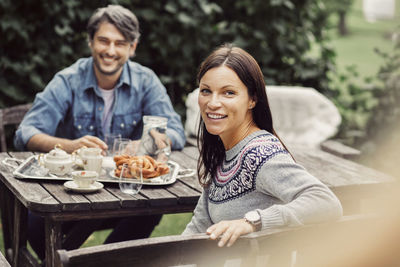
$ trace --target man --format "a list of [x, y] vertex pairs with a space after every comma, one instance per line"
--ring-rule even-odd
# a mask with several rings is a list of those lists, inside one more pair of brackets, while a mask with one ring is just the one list
[[[25, 116], [16, 133], [14, 141], [15, 147], [21, 150], [43, 151], [48, 152], [57, 144], [61, 144], [64, 150], [70, 153], [83, 146], [90, 147], [98, 147], [106, 151], [107, 145], [103, 140], [107, 133], [121, 134], [121, 136], [135, 140], [141, 137], [143, 126], [142, 115], [156, 115], [168, 118], [168, 128], [166, 133], [173, 149], [182, 149], [185, 142], [184, 132], [179, 115], [175, 113], [165, 89], [153, 71], [129, 60], [135, 53], [139, 38], [139, 24], [135, 15], [127, 9], [117, 5], [111, 5], [107, 7], [98, 9], [89, 20], [87, 29], [90, 49], [92, 54], [91, 58], [82, 58], [71, 66], [57, 73], [42, 93], [38, 93], [31, 109]], [[119, 220], [118, 224], [105, 242], [112, 242], [130, 239], [147, 237], [158, 223], [162, 216], [146, 216]], [[43, 232], [35, 230], [35, 227], [43, 227], [43, 219], [30, 214], [30, 235], [40, 235], [30, 237], [30, 241], [40, 257], [44, 257], [42, 249], [44, 247]]]

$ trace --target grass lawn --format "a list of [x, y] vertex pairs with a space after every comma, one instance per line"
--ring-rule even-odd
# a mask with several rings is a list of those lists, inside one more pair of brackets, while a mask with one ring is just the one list
[[[362, 6], [362, 0], [356, 0], [347, 17], [347, 23], [349, 31], [349, 34], [345, 36], [339, 36], [336, 30], [332, 30], [330, 35], [332, 40], [331, 43], [337, 53], [337, 57], [336, 61], [338, 66], [339, 71], [344, 71], [346, 66], [356, 65], [360, 76], [364, 77], [375, 76], [377, 73], [379, 68], [383, 62], [382, 59], [374, 50], [376, 48], [386, 52], [392, 51], [393, 47], [393, 43], [390, 38], [396, 27], [400, 27], [400, 0], [396, 0], [396, 18], [392, 20], [378, 21], [373, 23], [367, 22], [364, 18]], [[332, 17], [333, 21], [338, 18]]]
[[[337, 53], [337, 63], [339, 70], [344, 71], [346, 66], [352, 65], [356, 65], [361, 76], [364, 77], [375, 76], [382, 62], [381, 58], [373, 51], [375, 47], [387, 52], [391, 51], [393, 44], [388, 36], [398, 26], [400, 26], [400, 0], [396, 0], [396, 20], [388, 21], [380, 21], [373, 23], [365, 21], [362, 11], [362, 0], [356, 0], [352, 8], [347, 17], [348, 21], [349, 35], [343, 37], [338, 35], [334, 29], [330, 32], [332, 41], [331, 42]], [[160, 223], [152, 233], [152, 237], [170, 235], [176, 235], [181, 233], [191, 218], [192, 213], [186, 213], [182, 214], [178, 214], [164, 215]], [[89, 237], [83, 246], [89, 246], [101, 244], [110, 231], [99, 231]], [[1, 233], [0, 236], [0, 249], [4, 254], [4, 245]]]

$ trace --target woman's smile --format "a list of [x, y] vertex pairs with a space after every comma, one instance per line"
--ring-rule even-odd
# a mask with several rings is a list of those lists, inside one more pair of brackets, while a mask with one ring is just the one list
[[227, 116], [225, 115], [213, 113], [207, 113], [207, 117], [210, 119], [214, 120], [218, 120], [226, 118]]

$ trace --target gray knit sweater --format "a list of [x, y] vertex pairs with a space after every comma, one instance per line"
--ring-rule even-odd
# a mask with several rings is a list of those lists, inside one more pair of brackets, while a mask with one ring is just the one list
[[187, 226], [183, 234], [205, 233], [207, 228], [213, 224], [225, 220], [242, 219], [247, 211], [256, 210], [260, 213], [262, 220], [262, 229], [274, 228], [284, 226], [294, 226], [338, 219], [342, 214], [342, 208], [340, 202], [330, 190], [316, 178], [311, 175], [301, 166], [295, 163], [287, 151], [276, 137], [264, 130], [260, 130], [250, 135], [226, 152], [225, 160], [217, 170], [217, 175], [212, 181], [209, 187], [205, 188], [196, 207], [191, 221]]

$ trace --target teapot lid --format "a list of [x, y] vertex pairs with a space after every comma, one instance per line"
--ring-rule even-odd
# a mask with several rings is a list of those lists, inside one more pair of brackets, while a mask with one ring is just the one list
[[62, 147], [56, 146], [55, 148], [48, 153], [46, 158], [51, 159], [61, 160], [68, 159], [70, 157], [68, 153], [65, 151], [60, 148]]

